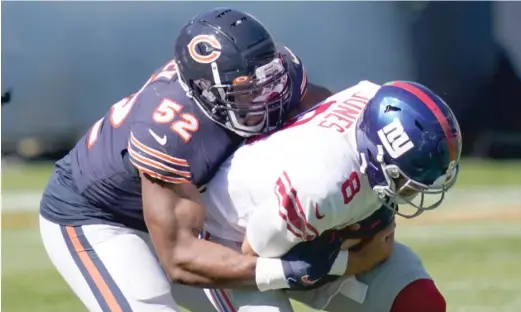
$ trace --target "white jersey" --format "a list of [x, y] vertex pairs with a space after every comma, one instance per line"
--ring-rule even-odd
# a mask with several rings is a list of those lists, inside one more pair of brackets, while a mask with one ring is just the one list
[[204, 198], [207, 209], [206, 231], [220, 238], [242, 242], [246, 235], [253, 250], [262, 257], [279, 257], [298, 243], [312, 239], [329, 229], [345, 227], [369, 216], [382, 205], [372, 190], [365, 175], [361, 173], [357, 155], [354, 129], [356, 121], [363, 108], [381, 86], [367, 81], [362, 82], [336, 94], [289, 122], [280, 130], [264, 138], [250, 140], [225, 161], [207, 187]]

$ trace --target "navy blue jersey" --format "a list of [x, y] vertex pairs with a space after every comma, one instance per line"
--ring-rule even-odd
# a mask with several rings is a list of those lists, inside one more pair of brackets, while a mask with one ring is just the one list
[[[148, 174], [153, 177], [169, 183], [191, 183], [202, 189], [222, 163], [239, 145], [244, 139], [210, 120], [185, 93], [177, 79], [175, 62], [171, 61], [154, 73], [139, 91], [123, 99], [111, 107], [104, 117], [98, 120], [67, 156], [57, 162], [55, 170], [44, 193], [41, 205], [41, 214], [49, 220], [60, 224], [77, 225], [99, 223], [107, 223], [121, 225], [146, 231], [142, 211], [141, 184], [138, 170]], [[293, 83], [292, 106], [297, 106], [306, 90], [306, 78], [300, 62], [290, 51], [283, 47], [280, 49], [290, 66], [289, 70]]]

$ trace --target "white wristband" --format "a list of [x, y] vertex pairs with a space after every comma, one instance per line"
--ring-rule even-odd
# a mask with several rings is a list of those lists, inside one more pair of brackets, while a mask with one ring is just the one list
[[262, 293], [262, 291], [273, 290], [278, 289], [289, 288], [289, 284], [287, 283], [283, 268], [282, 263], [280, 259], [263, 258], [258, 258], [256, 265], [256, 283], [258, 288]]
[[340, 276], [344, 275], [347, 269], [349, 252], [347, 251], [349, 250], [341, 250], [337, 256], [334, 263], [333, 264], [331, 269], [329, 272], [330, 275], [336, 275]]

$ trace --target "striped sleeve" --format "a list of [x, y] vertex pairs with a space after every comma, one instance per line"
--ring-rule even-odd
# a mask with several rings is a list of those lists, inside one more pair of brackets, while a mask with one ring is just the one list
[[[167, 137], [166, 134], [162, 137], [164, 140], [164, 147], [157, 140], [158, 136], [155, 132], [151, 133], [134, 131], [131, 131], [130, 138], [128, 144], [128, 150], [130, 162], [140, 171], [149, 175], [154, 178], [170, 183], [178, 184], [183, 183], [192, 183], [190, 168], [188, 160], [184, 157], [178, 157], [183, 154], [188, 148], [185, 142], [180, 143], [176, 136]], [[171, 138], [171, 142], [166, 140]]]

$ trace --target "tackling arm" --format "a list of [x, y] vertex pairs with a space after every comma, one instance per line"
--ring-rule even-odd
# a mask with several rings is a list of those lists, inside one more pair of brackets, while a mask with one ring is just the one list
[[[143, 211], [146, 224], [162, 266], [173, 282], [208, 288], [231, 288], [256, 285], [260, 291], [287, 288], [305, 288], [310, 285], [290, 281], [298, 281], [311, 274], [320, 278], [328, 273], [331, 265], [329, 259], [334, 259], [331, 255], [339, 252], [340, 240], [320, 242], [315, 245], [298, 248], [278, 259], [271, 259], [242, 254], [224, 246], [207, 241], [198, 239], [205, 217], [205, 209], [202, 203], [200, 194], [191, 180], [188, 158], [190, 149], [184, 148], [175, 148], [175, 136], [171, 136], [170, 144], [165, 147], [161, 138], [147, 126], [143, 130], [139, 125], [135, 125], [129, 141], [128, 149], [130, 162], [139, 170], [142, 189]], [[319, 258], [308, 250], [321, 250]]]
[[[221, 245], [198, 239], [205, 217], [205, 211], [198, 188], [192, 183], [190, 166], [191, 148], [177, 135], [170, 131], [163, 131], [159, 124], [135, 123], [132, 128], [128, 146], [129, 160], [138, 169], [140, 176], [144, 219], [160, 261], [171, 280], [188, 285], [216, 288], [237, 287], [256, 284], [256, 270], [258, 258], [244, 255]], [[156, 133], [165, 133], [162, 137]]]
[[279, 259], [271, 259], [242, 254], [224, 246], [197, 238], [204, 220], [205, 210], [201, 202], [198, 190], [191, 184], [178, 185], [166, 184], [142, 173], [144, 216], [157, 253], [162, 264], [169, 277], [175, 282], [207, 288], [232, 288], [256, 285], [260, 291], [287, 288], [304, 290], [313, 287], [314, 282], [340, 269], [339, 275], [341, 275], [346, 262], [337, 260], [344, 257], [338, 256], [341, 242], [339, 239], [326, 237], [295, 247]]
[[255, 276], [257, 257], [241, 254], [229, 248], [204, 240], [198, 239], [198, 235], [204, 222], [205, 210], [201, 202], [201, 197], [196, 187], [192, 184], [173, 184], [154, 179], [146, 174], [141, 173], [144, 213], [145, 220], [160, 260], [168, 275], [173, 281], [194, 286], [225, 288], [256, 285]]

